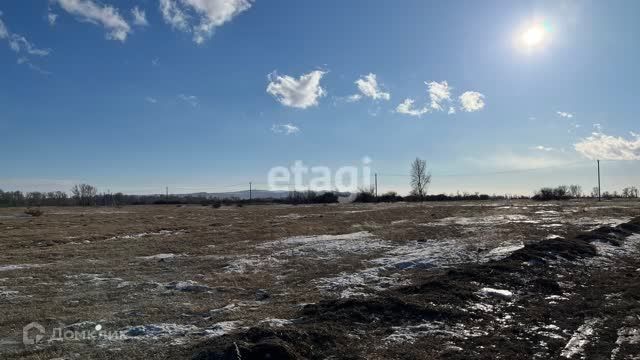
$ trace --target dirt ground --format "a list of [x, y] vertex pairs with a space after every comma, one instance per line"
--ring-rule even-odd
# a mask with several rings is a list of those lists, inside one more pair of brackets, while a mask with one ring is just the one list
[[[0, 210], [0, 358], [57, 359], [185, 358], [190, 359], [412, 359], [436, 358], [523, 359], [539, 358], [640, 359], [640, 201], [575, 201], [542, 203], [523, 201], [308, 205], [269, 205], [215, 208], [202, 206], [131, 206], [116, 208], [43, 207], [44, 215], [31, 218], [15, 207]], [[24, 336], [23, 327], [34, 322], [39, 325]]]

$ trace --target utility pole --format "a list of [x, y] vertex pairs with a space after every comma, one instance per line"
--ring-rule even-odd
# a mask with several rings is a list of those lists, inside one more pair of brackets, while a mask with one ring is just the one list
[[375, 182], [374, 180], [375, 186], [375, 196], [377, 199], [378, 195], [378, 186], [377, 177], [377, 173], [375, 173], [374, 176]]
[[251, 202], [252, 198], [252, 182], [249, 182], [249, 199]]
[[598, 179], [598, 201], [601, 201], [601, 190], [600, 173], [600, 160], [597, 160]]
[[167, 185], [166, 190], [166, 200], [168, 201], [169, 200], [168, 187]]

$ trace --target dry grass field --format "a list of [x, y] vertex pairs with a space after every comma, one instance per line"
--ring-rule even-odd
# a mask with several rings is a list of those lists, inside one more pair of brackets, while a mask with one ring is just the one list
[[[469, 358], [538, 359], [559, 358], [637, 359], [640, 352], [640, 228], [639, 202], [586, 200], [542, 203], [527, 201], [312, 205], [273, 205], [215, 208], [202, 206], [131, 206], [116, 208], [45, 207], [41, 216], [33, 217], [16, 208], [0, 209], [0, 358], [53, 359], [193, 358], [200, 359], [322, 359]], [[36, 344], [23, 344], [23, 327], [35, 321], [46, 330]]]

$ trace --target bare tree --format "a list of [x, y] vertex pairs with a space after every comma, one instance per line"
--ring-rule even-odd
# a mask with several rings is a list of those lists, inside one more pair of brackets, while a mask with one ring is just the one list
[[79, 205], [83, 206], [87, 206], [94, 205], [95, 203], [97, 192], [97, 188], [93, 186], [86, 184], [81, 184], [79, 185], [75, 185], [71, 190], [73, 197]]
[[569, 195], [573, 198], [578, 198], [582, 197], [582, 189], [580, 185], [579, 185], [574, 184], [569, 186]]
[[622, 190], [622, 197], [627, 198], [637, 198], [638, 196], [638, 190], [636, 187], [632, 186], [631, 187], [627, 187]]
[[411, 185], [412, 189], [411, 194], [421, 199], [427, 194], [427, 188], [431, 181], [431, 174], [427, 172], [426, 161], [416, 157], [411, 166]]

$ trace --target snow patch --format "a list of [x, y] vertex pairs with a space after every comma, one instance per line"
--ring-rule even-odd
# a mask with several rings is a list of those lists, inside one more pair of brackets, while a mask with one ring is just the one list
[[539, 220], [534, 220], [525, 215], [511, 214], [505, 215], [493, 215], [482, 217], [449, 217], [441, 219], [435, 224], [446, 225], [503, 225], [513, 223], [527, 223], [536, 224], [540, 222]]
[[164, 260], [179, 257], [188, 256], [184, 254], [163, 253], [159, 254], [147, 256], [138, 257], [138, 259], [147, 260]]
[[367, 289], [381, 291], [392, 286], [407, 285], [411, 283], [407, 280], [401, 279], [400, 274], [394, 274], [390, 276], [384, 276], [380, 274], [383, 268], [378, 267], [367, 269], [353, 273], [348, 273], [344, 272], [334, 277], [317, 279], [314, 282], [321, 291], [339, 294], [341, 298], [348, 298], [356, 296], [368, 296]]
[[291, 214], [276, 216], [276, 218], [287, 219], [295, 220], [305, 218], [306, 216], [300, 214], [294, 213], [289, 213]]
[[581, 355], [584, 351], [584, 347], [588, 344], [595, 333], [595, 327], [600, 323], [600, 319], [589, 319], [576, 330], [571, 338], [565, 346], [561, 353], [561, 356], [567, 358], [571, 358], [576, 355]]
[[615, 347], [611, 354], [611, 359], [614, 360], [616, 359], [622, 345], [625, 344], [635, 345], [636, 344], [640, 344], [640, 329], [627, 327], [623, 327], [617, 330], [617, 334], [618, 336], [616, 342], [616, 349]]
[[255, 273], [268, 270], [270, 268], [286, 263], [286, 260], [282, 260], [271, 256], [248, 256], [248, 257], [237, 259], [230, 262], [224, 267], [224, 272], [229, 273], [246, 273], [250, 272]]
[[151, 236], [163, 236], [180, 235], [185, 233], [185, 230], [178, 230], [174, 231], [168, 230], [161, 230], [157, 232], [146, 232], [134, 234], [119, 235], [106, 239], [109, 240], [134, 239], [138, 239]]
[[513, 297], [513, 292], [509, 291], [510, 290], [497, 289], [486, 287], [479, 290], [479, 293], [486, 296], [495, 296], [500, 297], [509, 298]]
[[290, 320], [284, 319], [268, 318], [261, 321], [260, 320], [260, 324], [265, 324], [271, 327], [282, 327], [287, 325], [291, 325], [293, 322]]
[[207, 286], [203, 285], [191, 280], [186, 281], [178, 281], [169, 283], [164, 286], [168, 289], [180, 291], [185, 292], [206, 292], [212, 289]]
[[327, 235], [297, 236], [266, 243], [259, 246], [261, 248], [281, 248], [285, 249], [274, 253], [275, 256], [296, 256], [313, 257], [321, 259], [327, 259], [334, 258], [338, 255], [346, 253], [360, 254], [390, 247], [389, 242], [380, 240], [372, 234], [366, 231], [337, 235]]
[[442, 322], [435, 321], [416, 325], [404, 326], [396, 326], [392, 327], [393, 333], [383, 339], [385, 342], [402, 343], [413, 343], [420, 337], [429, 336], [448, 337], [462, 339], [486, 335], [487, 333], [476, 327], [472, 328], [469, 328], [462, 324], [449, 325]]
[[4, 271], [21, 270], [26, 269], [37, 268], [45, 266], [45, 264], [19, 264], [15, 265], [4, 265], [0, 266], [0, 271]]

